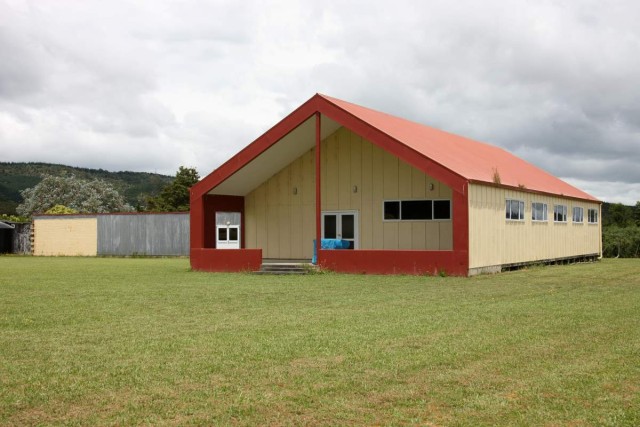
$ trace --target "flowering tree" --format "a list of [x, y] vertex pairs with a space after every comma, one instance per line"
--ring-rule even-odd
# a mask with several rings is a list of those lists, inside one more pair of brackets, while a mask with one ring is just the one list
[[131, 207], [111, 184], [99, 179], [95, 179], [90, 181], [79, 179], [74, 176], [55, 176], [47, 175], [35, 186], [21, 192], [24, 202], [15, 209], [20, 215], [28, 217], [36, 214], [45, 212], [57, 205], [62, 205], [81, 213], [102, 213], [124, 211], [132, 211]]

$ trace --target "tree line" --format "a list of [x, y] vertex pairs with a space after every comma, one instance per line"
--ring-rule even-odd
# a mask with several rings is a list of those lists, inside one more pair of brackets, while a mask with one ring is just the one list
[[[147, 196], [134, 207], [128, 204], [123, 196], [107, 181], [97, 178], [91, 180], [79, 178], [74, 175], [62, 176], [46, 175], [38, 184], [21, 192], [24, 201], [15, 209], [20, 217], [26, 220], [37, 214], [129, 212], [127, 211], [170, 212], [189, 211], [190, 197], [189, 188], [199, 181], [199, 175], [196, 169], [180, 166], [173, 181], [165, 185], [156, 196]], [[604, 203], [602, 209], [603, 257], [640, 257], [640, 200], [634, 206], [628, 206], [618, 203]]]
[[45, 175], [39, 183], [20, 192], [24, 200], [15, 210], [21, 218], [28, 219], [38, 214], [83, 213], [129, 212], [134, 211], [160, 212], [188, 211], [190, 199], [189, 190], [200, 179], [196, 169], [180, 166], [173, 181], [164, 186], [156, 196], [147, 196], [134, 207], [127, 203], [125, 199], [111, 183], [99, 178], [89, 180], [70, 175], [59, 176]]

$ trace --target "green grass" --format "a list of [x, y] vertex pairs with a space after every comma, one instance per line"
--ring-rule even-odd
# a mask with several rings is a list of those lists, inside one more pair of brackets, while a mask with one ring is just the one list
[[246, 274], [214, 274], [191, 272], [186, 259], [124, 259], [0, 257], [0, 425], [64, 424], [69, 425], [204, 425], [640, 425], [640, 260], [605, 260], [599, 263], [545, 268], [464, 279], [458, 278], [321, 274], [302, 277], [255, 276]]

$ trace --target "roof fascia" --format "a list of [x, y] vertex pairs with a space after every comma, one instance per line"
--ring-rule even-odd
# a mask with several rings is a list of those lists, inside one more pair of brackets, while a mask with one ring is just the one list
[[525, 187], [516, 187], [502, 184], [492, 183], [484, 181], [476, 180], [469, 180], [469, 184], [479, 185], [503, 189], [517, 191], [545, 196], [561, 198], [580, 201], [591, 203], [600, 204], [604, 203], [600, 200], [595, 198], [591, 199], [587, 198], [583, 198], [572, 196], [556, 193], [547, 192], [538, 190], [529, 189]]

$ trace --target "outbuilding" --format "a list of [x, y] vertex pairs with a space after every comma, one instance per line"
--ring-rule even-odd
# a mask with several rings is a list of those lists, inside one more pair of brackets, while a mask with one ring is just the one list
[[[207, 271], [251, 271], [259, 268], [263, 260], [309, 260], [317, 252], [317, 262], [322, 268], [343, 272], [471, 275], [481, 272], [494, 272], [522, 264], [595, 259], [601, 256], [600, 201], [503, 149], [324, 95], [317, 94], [191, 188], [190, 255], [192, 269]], [[321, 239], [338, 239], [347, 249], [322, 249]]]

